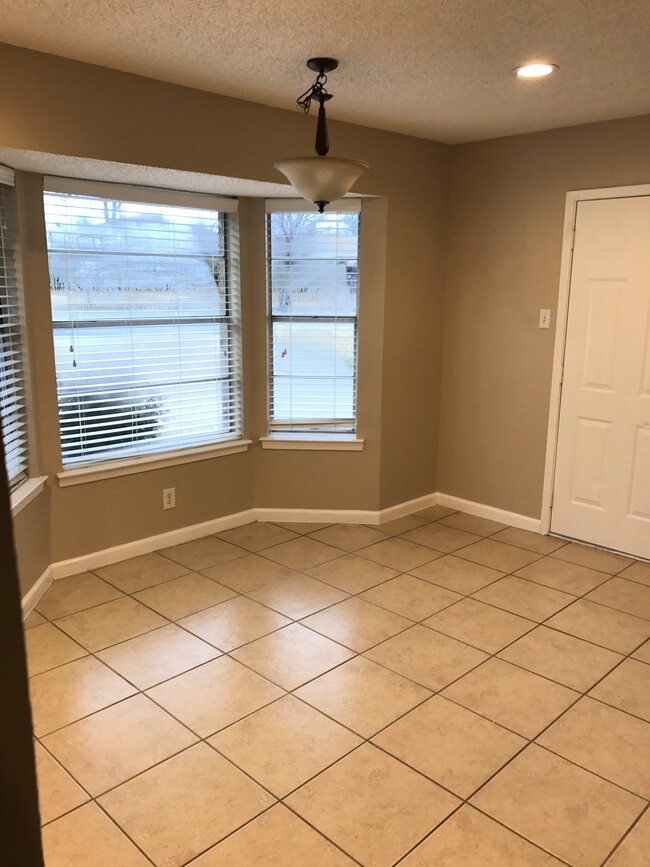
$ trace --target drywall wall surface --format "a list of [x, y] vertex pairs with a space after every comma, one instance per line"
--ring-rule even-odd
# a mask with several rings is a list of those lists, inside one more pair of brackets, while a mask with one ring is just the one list
[[[442, 220], [448, 147], [423, 140], [333, 121], [330, 131], [333, 155], [359, 156], [370, 161], [371, 171], [357, 185], [358, 192], [377, 197], [362, 216], [359, 430], [366, 443], [362, 452], [263, 452], [257, 444], [247, 453], [62, 489], [52, 484], [52, 560], [60, 560], [258, 505], [286, 508], [335, 508], [376, 509], [430, 492], [435, 486], [435, 445], [437, 440], [442, 289]], [[86, 158], [274, 182], [283, 180], [272, 167], [275, 159], [311, 151], [315, 120], [295, 111], [275, 109], [0, 44], [0, 74], [7, 85], [0, 96], [0, 146]], [[52, 477], [60, 468], [48, 301], [48, 282], [42, 220], [36, 205], [37, 175], [29, 175], [33, 245], [27, 292], [38, 297], [34, 339], [44, 351], [40, 366], [39, 425], [42, 471]], [[252, 348], [244, 339], [245, 435], [255, 439], [266, 432], [266, 359], [262, 341]], [[261, 336], [264, 283], [259, 250], [247, 265], [242, 255], [243, 328]], [[177, 487], [177, 508], [163, 514], [160, 505], [162, 487]], [[246, 204], [242, 202], [242, 246], [246, 247]], [[261, 230], [259, 219], [249, 233], [251, 239]]]
[[50, 529], [50, 491], [46, 488], [42, 493], [24, 507], [13, 519], [14, 543], [21, 594], [25, 595], [46, 571], [51, 562]]
[[[438, 459], [438, 491], [533, 517], [540, 517], [565, 204], [566, 191], [650, 183], [650, 116], [646, 116], [456, 146], [452, 149], [440, 440]], [[552, 310], [552, 326], [549, 330], [538, 329], [539, 309]]]

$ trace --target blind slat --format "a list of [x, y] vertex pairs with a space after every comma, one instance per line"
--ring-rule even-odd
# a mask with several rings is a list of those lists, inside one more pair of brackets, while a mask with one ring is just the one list
[[15, 242], [17, 222], [13, 186], [13, 172], [0, 167], [0, 412], [6, 468], [11, 490], [26, 477], [28, 466], [28, 447], [26, 431], [25, 385], [22, 361], [21, 299], [19, 293], [18, 270], [16, 266]]
[[[240, 309], [236, 275], [237, 235], [236, 216], [212, 209], [178, 204], [176, 196], [130, 197], [89, 195], [86, 186], [69, 191], [47, 190], [44, 197], [49, 256], [60, 430], [64, 466], [73, 466], [241, 438]], [[101, 193], [110, 196], [110, 190], [104, 186]]]
[[284, 205], [278, 209], [267, 202], [267, 242], [269, 309], [269, 429], [273, 432], [298, 430], [349, 433], [356, 430], [357, 337], [359, 213], [333, 209], [322, 215], [308, 211], [289, 211]]

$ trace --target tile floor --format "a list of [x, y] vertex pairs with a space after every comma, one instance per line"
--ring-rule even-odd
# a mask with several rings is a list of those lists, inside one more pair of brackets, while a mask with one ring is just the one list
[[55, 582], [25, 623], [46, 867], [182, 867], [256, 867], [344, 867], [355, 864], [370, 867], [507, 867], [511, 865], [648, 867], [650, 858], [650, 565], [434, 506], [381, 527], [255, 523]]

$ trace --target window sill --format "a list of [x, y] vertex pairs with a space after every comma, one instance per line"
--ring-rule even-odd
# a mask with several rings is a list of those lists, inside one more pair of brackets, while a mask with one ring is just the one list
[[247, 439], [243, 439], [193, 448], [184, 449], [166, 453], [132, 458], [125, 460], [107, 462], [63, 471], [56, 476], [59, 487], [65, 487], [88, 483], [125, 475], [135, 474], [163, 468], [245, 452], [252, 441]]
[[47, 476], [40, 476], [42, 477], [31, 478], [24, 481], [10, 494], [10, 503], [12, 518], [18, 514], [43, 491], [47, 480]]
[[281, 450], [306, 450], [329, 451], [361, 451], [364, 446], [364, 439], [359, 439], [353, 436], [332, 438], [325, 435], [314, 435], [307, 437], [289, 437], [285, 435], [279, 436], [260, 437], [260, 442], [262, 449]]

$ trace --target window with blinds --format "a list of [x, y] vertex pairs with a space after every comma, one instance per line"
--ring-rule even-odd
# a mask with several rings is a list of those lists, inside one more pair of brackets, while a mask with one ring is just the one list
[[14, 179], [12, 170], [0, 166], [0, 412], [5, 460], [10, 491], [27, 478], [28, 452], [24, 373], [21, 343], [21, 303], [15, 253], [17, 220], [13, 185]]
[[268, 200], [267, 206], [268, 305], [269, 321], [269, 434], [350, 434], [356, 431], [357, 337], [359, 207], [357, 201], [342, 201], [340, 207], [322, 214], [302, 208], [303, 202]]
[[240, 322], [238, 284], [238, 249], [235, 201], [205, 196], [102, 185], [100, 196], [97, 185], [48, 179], [44, 196], [50, 276], [57, 387], [63, 466], [70, 467], [233, 440], [241, 437]]

